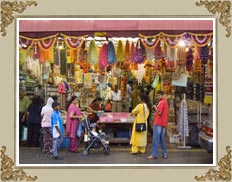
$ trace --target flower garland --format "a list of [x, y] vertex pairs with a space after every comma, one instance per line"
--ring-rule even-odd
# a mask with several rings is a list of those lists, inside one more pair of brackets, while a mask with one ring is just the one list
[[183, 36], [185, 33], [184, 33], [177, 35], [170, 35], [163, 33], [162, 34], [163, 39], [165, 43], [165, 44], [172, 48], [178, 47], [177, 46], [177, 45], [179, 41]]
[[112, 41], [109, 41], [108, 46], [108, 63], [111, 64], [115, 62], [116, 61], [116, 57], [114, 45]]
[[135, 58], [134, 60], [135, 55], [136, 47], [135, 49], [135, 44], [136, 43], [132, 42], [130, 48], [130, 63], [135, 63]]
[[197, 34], [189, 33], [191, 36], [192, 41], [198, 46], [201, 47], [203, 47], [209, 43], [212, 39], [212, 35], [213, 35], [212, 33], [206, 34]]
[[25, 37], [21, 36], [19, 36], [19, 41], [20, 49], [26, 50], [30, 50], [34, 43], [34, 40], [30, 40]]
[[95, 43], [95, 40], [91, 40], [89, 46], [88, 50], [87, 61], [88, 61], [93, 64], [96, 64], [98, 59], [98, 53], [97, 55], [98, 51], [97, 53], [97, 47]]
[[123, 44], [121, 40], [119, 40], [118, 43], [117, 47], [117, 51], [116, 58], [117, 56], [117, 61], [120, 62], [124, 61], [124, 55]]
[[107, 60], [108, 56], [108, 47], [106, 43], [105, 42], [101, 48], [100, 47], [99, 56], [99, 67], [102, 68], [109, 66], [108, 65], [108, 58]]
[[147, 36], [140, 34], [139, 33], [139, 37], [140, 37], [143, 44], [146, 48], [155, 48], [158, 44], [160, 40], [160, 34], [161, 36], [160, 32], [159, 34], [151, 36]]
[[45, 50], [49, 49], [54, 46], [55, 40], [56, 40], [55, 37], [48, 37], [50, 38], [41, 39], [37, 41], [39, 46], [42, 48], [40, 49], [47, 49]]
[[60, 35], [63, 36], [65, 41], [65, 44], [71, 49], [75, 49], [79, 47], [80, 47], [80, 44], [81, 46], [83, 42], [86, 37], [88, 37], [88, 35], [78, 36], [70, 36], [63, 34]]
[[130, 61], [130, 50], [131, 52], [130, 47], [130, 43], [127, 39], [126, 41], [125, 47], [124, 60], [126, 61]]

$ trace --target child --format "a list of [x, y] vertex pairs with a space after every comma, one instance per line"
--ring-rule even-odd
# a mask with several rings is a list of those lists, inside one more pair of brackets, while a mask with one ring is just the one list
[[60, 108], [60, 104], [56, 102], [55, 102], [52, 104], [53, 110], [54, 108], [51, 118], [52, 135], [53, 139], [53, 158], [59, 160], [59, 159], [62, 160], [62, 158], [58, 157], [58, 151], [60, 147], [62, 142], [63, 142], [64, 133], [63, 122], [60, 112], [59, 113]]

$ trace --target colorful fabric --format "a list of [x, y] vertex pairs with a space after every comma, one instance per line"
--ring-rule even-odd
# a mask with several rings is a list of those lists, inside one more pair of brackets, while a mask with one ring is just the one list
[[52, 151], [53, 146], [53, 142], [51, 130], [51, 127], [43, 127], [43, 139], [42, 152], [49, 153], [53, 152]]

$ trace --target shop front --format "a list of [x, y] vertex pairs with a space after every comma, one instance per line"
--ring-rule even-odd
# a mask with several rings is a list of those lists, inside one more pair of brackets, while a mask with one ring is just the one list
[[[130, 112], [138, 103], [137, 99], [139, 92], [147, 93], [152, 103], [156, 104], [156, 93], [159, 89], [164, 92], [169, 104], [169, 125], [168, 132], [171, 142], [183, 142], [195, 126], [200, 125], [204, 117], [210, 117], [209, 112], [213, 103], [213, 72], [214, 68], [213, 49], [213, 20], [194, 20], [176, 19], [172, 20], [146, 19], [103, 19], [79, 19], [57, 20], [33, 20], [19, 20], [19, 40], [18, 44], [19, 52], [19, 89], [23, 89], [29, 97], [33, 97], [36, 88], [41, 87], [44, 91], [43, 99], [53, 96], [57, 96], [63, 110], [71, 96], [76, 95], [79, 99], [79, 106], [84, 112], [96, 97], [102, 98], [102, 109], [105, 113], [99, 116], [98, 124], [102, 126], [112, 142], [129, 142], [133, 120], [130, 116]], [[112, 107], [114, 101], [111, 92], [117, 88], [121, 94], [120, 105], [121, 109], [116, 111]]]

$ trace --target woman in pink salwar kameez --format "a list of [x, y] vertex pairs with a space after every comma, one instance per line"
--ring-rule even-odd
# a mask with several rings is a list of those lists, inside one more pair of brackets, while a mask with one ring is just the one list
[[66, 131], [67, 137], [68, 137], [70, 141], [69, 150], [71, 152], [80, 152], [78, 151], [79, 139], [77, 136], [77, 130], [79, 122], [80, 122], [79, 119], [80, 117], [81, 119], [82, 115], [80, 108], [78, 106], [78, 98], [75, 96], [73, 96], [70, 101], [67, 108], [66, 125]]

